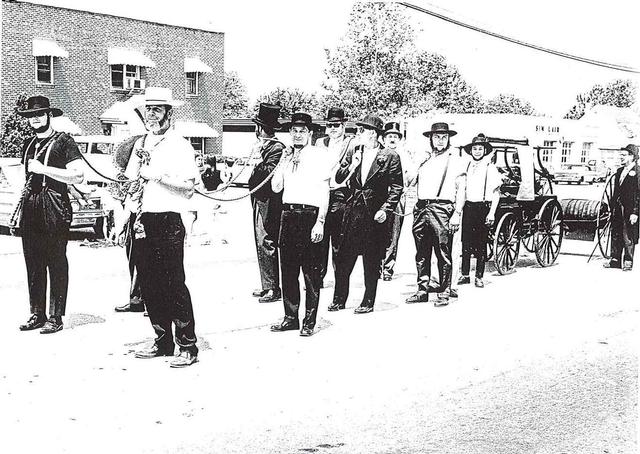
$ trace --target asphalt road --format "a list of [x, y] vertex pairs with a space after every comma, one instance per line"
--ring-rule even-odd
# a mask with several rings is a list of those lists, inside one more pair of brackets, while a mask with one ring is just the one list
[[603, 269], [599, 259], [586, 262], [592, 244], [567, 240], [556, 265], [542, 270], [530, 256], [522, 256], [515, 274], [499, 277], [489, 264], [485, 289], [462, 286], [459, 301], [441, 309], [429, 304], [407, 305], [402, 302], [414, 289], [413, 243], [408, 225], [404, 228], [395, 280], [380, 283], [376, 311], [359, 316], [352, 313], [362, 294], [362, 270], [359, 263], [352, 278], [353, 290], [345, 312], [327, 313], [333, 286], [322, 289], [318, 333], [310, 338], [300, 338], [296, 332], [269, 333], [268, 326], [282, 317], [282, 303], [260, 304], [249, 295], [259, 282], [252, 241], [248, 201], [226, 205], [214, 215], [203, 209], [186, 252], [187, 282], [193, 296], [201, 362], [184, 370], [169, 369], [167, 359], [136, 360], [131, 353], [153, 337], [149, 321], [140, 314], [115, 314], [112, 307], [127, 300], [128, 278], [123, 250], [74, 240], [68, 247], [71, 279], [65, 329], [51, 337], [16, 329], [28, 316], [25, 276], [19, 239], [0, 236], [0, 297], [5, 309], [0, 328], [4, 356], [0, 364], [0, 445], [6, 453], [337, 453], [637, 453], [638, 326], [637, 269], [629, 273]]

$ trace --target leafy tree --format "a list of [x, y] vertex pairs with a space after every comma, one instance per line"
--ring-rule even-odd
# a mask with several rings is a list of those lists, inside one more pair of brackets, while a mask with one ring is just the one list
[[236, 71], [227, 71], [224, 76], [224, 99], [223, 112], [224, 118], [236, 118], [249, 116], [247, 90], [245, 85]]
[[23, 143], [32, 137], [34, 133], [27, 120], [23, 117], [17, 114], [17, 110], [26, 108], [26, 94], [19, 94], [12, 112], [4, 117], [2, 122], [4, 127], [0, 139], [0, 157], [21, 157]]
[[280, 114], [280, 118], [289, 118], [292, 113], [302, 111], [310, 114], [314, 117], [319, 117], [323, 115], [315, 93], [308, 93], [296, 88], [282, 88], [278, 87], [270, 92], [263, 94], [259, 96], [254, 107], [256, 113], [260, 102], [265, 102], [282, 106]]
[[490, 113], [492, 114], [497, 113], [501, 114], [505, 113], [527, 115], [536, 115], [536, 112], [529, 102], [510, 94], [499, 94], [499, 95], [488, 100], [484, 101], [480, 109], [480, 113]]
[[634, 104], [636, 100], [637, 86], [630, 80], [626, 80], [618, 79], [603, 87], [597, 84], [587, 92], [577, 95], [576, 102], [565, 116], [565, 118], [572, 119], [579, 119], [584, 115], [587, 109], [597, 105], [606, 105], [625, 108], [630, 107]]

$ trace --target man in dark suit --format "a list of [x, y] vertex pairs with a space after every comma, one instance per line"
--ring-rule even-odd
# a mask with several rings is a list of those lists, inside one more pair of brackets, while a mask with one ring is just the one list
[[611, 201], [611, 210], [612, 214], [611, 223], [611, 260], [603, 265], [607, 268], [620, 268], [622, 255], [622, 271], [631, 271], [633, 264], [633, 257], [635, 246], [638, 242], [639, 230], [638, 218], [640, 205], [640, 196], [638, 156], [638, 148], [634, 145], [630, 144], [621, 149], [621, 159], [623, 166], [615, 173], [613, 191]]
[[[335, 264], [337, 253], [337, 245], [341, 230], [345, 204], [350, 194], [350, 190], [345, 183], [338, 184], [333, 177], [330, 182], [330, 195], [329, 206], [325, 226], [325, 233], [323, 241], [323, 259], [321, 273], [323, 282], [327, 273], [329, 250], [329, 243], [331, 240], [332, 258], [333, 266], [335, 275]], [[332, 107], [328, 111], [325, 121], [327, 136], [320, 139], [317, 145], [324, 146], [336, 156], [336, 167], [333, 172], [334, 176], [340, 163], [348, 151], [354, 148], [356, 141], [352, 134], [345, 134], [345, 124], [347, 120], [343, 109]]]
[[350, 150], [342, 161], [335, 178], [338, 183], [346, 181], [353, 193], [346, 203], [341, 237], [338, 247], [336, 267], [336, 281], [333, 301], [327, 310], [334, 311], [344, 309], [349, 292], [349, 279], [358, 256], [362, 254], [365, 279], [365, 292], [360, 306], [355, 309], [355, 313], [360, 314], [372, 312], [374, 305], [382, 260], [390, 238], [390, 213], [396, 208], [403, 189], [403, 174], [399, 156], [394, 152], [381, 147], [379, 140], [383, 132], [383, 121], [374, 115], [368, 115], [358, 124], [361, 143], [354, 150]]
[[254, 169], [249, 179], [249, 187], [252, 191], [262, 185], [251, 197], [253, 212], [254, 233], [261, 280], [261, 289], [254, 291], [253, 296], [258, 297], [261, 303], [273, 302], [281, 299], [279, 260], [278, 250], [276, 242], [280, 225], [280, 218], [282, 210], [282, 194], [272, 192], [271, 184], [266, 181], [280, 161], [284, 145], [275, 138], [275, 131], [280, 129], [278, 118], [281, 107], [275, 104], [260, 103], [258, 117], [252, 119], [256, 124], [256, 135], [262, 160]]

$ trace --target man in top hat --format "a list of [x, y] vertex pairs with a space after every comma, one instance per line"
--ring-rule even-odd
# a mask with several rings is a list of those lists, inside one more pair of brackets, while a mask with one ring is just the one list
[[175, 327], [175, 341], [179, 347], [179, 353], [170, 363], [170, 367], [185, 367], [197, 362], [198, 351], [194, 327], [195, 323], [190, 293], [185, 283], [184, 254], [185, 228], [179, 213], [188, 209], [187, 201], [193, 195], [195, 184], [199, 177], [192, 146], [172, 128], [170, 128], [175, 107], [182, 105], [181, 101], [174, 100], [170, 89], [158, 87], [147, 87], [141, 109], [148, 133], [136, 141], [124, 175], [133, 181], [125, 205], [132, 214], [134, 247], [139, 253], [138, 270], [142, 294], [156, 338], [153, 346], [135, 352], [136, 358], [151, 358], [174, 355], [174, 337], [172, 333], [172, 323]]
[[[323, 258], [321, 274], [323, 283], [327, 272], [329, 252], [329, 243], [331, 240], [332, 260], [335, 275], [335, 265], [337, 249], [344, 211], [345, 203], [351, 193], [345, 183], [338, 184], [332, 176], [330, 183], [330, 191], [329, 206], [325, 224], [325, 233], [323, 241]], [[320, 139], [320, 145], [326, 147], [336, 159], [335, 168], [331, 171], [334, 177], [340, 163], [348, 151], [353, 149], [356, 143], [354, 135], [345, 133], [345, 124], [347, 119], [342, 108], [333, 107], [328, 110], [325, 120], [327, 137]]]
[[268, 180], [281, 158], [284, 144], [275, 138], [275, 131], [280, 129], [278, 118], [282, 107], [261, 102], [258, 114], [253, 120], [256, 125], [256, 136], [258, 141], [255, 146], [259, 152], [262, 160], [255, 167], [249, 179], [249, 188], [253, 193], [251, 197], [253, 212], [254, 235], [261, 281], [261, 289], [254, 291], [253, 296], [258, 297], [261, 304], [276, 301], [281, 298], [279, 261], [277, 239], [282, 208], [282, 195], [273, 191]]
[[[72, 217], [72, 209], [67, 185], [82, 183], [84, 176], [80, 152], [74, 140], [68, 134], [56, 132], [51, 125], [51, 118], [62, 115], [62, 110], [50, 106], [50, 100], [43, 96], [34, 96], [27, 99], [26, 109], [19, 109], [17, 114], [26, 117], [36, 136], [24, 143], [21, 162], [25, 165], [26, 182], [20, 203], [21, 215], [18, 219], [26, 265], [31, 315], [28, 321], [19, 328], [23, 331], [39, 329], [41, 334], [50, 334], [60, 331], [63, 327], [62, 318], [65, 314], [68, 286], [68, 264], [66, 254], [67, 239]], [[47, 272], [49, 276], [49, 319], [46, 310], [47, 287]]]
[[408, 181], [408, 172], [412, 166], [410, 157], [407, 150], [402, 146], [402, 142], [403, 136], [398, 122], [387, 122], [384, 127], [383, 138], [385, 148], [398, 154], [403, 171], [403, 181], [404, 189], [397, 206], [394, 212], [389, 213], [391, 229], [390, 243], [386, 250], [382, 266], [382, 272], [383, 280], [388, 281], [392, 279], [397, 256], [398, 244], [404, 217], [406, 197], [406, 192]]
[[[281, 164], [277, 169], [271, 182], [274, 192], [282, 192], [283, 207], [279, 239], [284, 309], [285, 315], [282, 322], [272, 326], [271, 330], [276, 332], [300, 329], [300, 336], [313, 336], [316, 321], [321, 283], [322, 242], [329, 199], [329, 182], [335, 159], [324, 149], [310, 144], [312, 130], [317, 127], [312, 121], [311, 116], [305, 113], [297, 112], [292, 115], [291, 121], [282, 126], [290, 130], [293, 146], [284, 150]], [[301, 329], [298, 315], [300, 300], [299, 274], [302, 269], [306, 291], [305, 302], [305, 314]]]
[[495, 220], [495, 215], [500, 199], [500, 187], [502, 183], [502, 178], [496, 166], [491, 161], [492, 146], [484, 134], [480, 133], [468, 144], [462, 148], [472, 159], [467, 166], [465, 184], [465, 201], [462, 218], [462, 274], [458, 281], [458, 285], [469, 284], [470, 263], [472, 254], [476, 258], [475, 281], [475, 287], [484, 287], [483, 277], [485, 268], [487, 245], [489, 231]]
[[622, 167], [616, 171], [613, 182], [613, 191], [611, 199], [611, 208], [612, 212], [611, 223], [611, 260], [603, 265], [607, 268], [620, 268], [622, 258], [622, 271], [630, 271], [633, 266], [633, 258], [635, 246], [638, 242], [639, 230], [638, 216], [640, 211], [640, 185], [638, 159], [638, 146], [630, 144], [620, 150]]
[[390, 214], [394, 211], [402, 193], [403, 185], [402, 169], [399, 156], [394, 151], [383, 148], [379, 141], [383, 133], [383, 122], [378, 116], [368, 115], [358, 123], [361, 143], [352, 151], [348, 152], [342, 161], [335, 178], [338, 183], [346, 181], [353, 193], [346, 202], [341, 238], [338, 247], [336, 266], [336, 280], [333, 301], [327, 310], [336, 311], [345, 308], [349, 292], [349, 280], [358, 256], [362, 255], [364, 272], [365, 290], [361, 303], [355, 310], [355, 314], [365, 314], [373, 311], [381, 265], [390, 235]]
[[[447, 123], [433, 123], [430, 130], [422, 134], [430, 139], [431, 152], [427, 154], [415, 173], [418, 199], [414, 209], [413, 234], [416, 246], [416, 259], [418, 291], [407, 299], [406, 303], [428, 302], [428, 293], [434, 291], [438, 293], [438, 299], [433, 305], [443, 306], [448, 304], [451, 291], [453, 233], [459, 228], [464, 201], [464, 177], [466, 165], [457, 155], [450, 150], [450, 138], [458, 133], [450, 129]], [[439, 274], [439, 286], [430, 288], [432, 252], [436, 254]]]

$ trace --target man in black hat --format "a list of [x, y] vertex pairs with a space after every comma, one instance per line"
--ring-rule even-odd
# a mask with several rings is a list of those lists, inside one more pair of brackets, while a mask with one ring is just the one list
[[[417, 193], [418, 199], [414, 209], [413, 234], [416, 246], [416, 259], [418, 291], [405, 301], [409, 303], [428, 302], [428, 292], [433, 291], [438, 292], [438, 299], [433, 305], [440, 306], [448, 305], [451, 293], [452, 253], [453, 234], [459, 227], [464, 201], [464, 175], [466, 169], [461, 159], [450, 150], [450, 138], [458, 133], [450, 129], [448, 123], [433, 123], [431, 129], [422, 134], [430, 139], [432, 152], [427, 154], [416, 171]], [[432, 252], [435, 252], [438, 264], [439, 282], [438, 287], [430, 287]]]
[[358, 256], [362, 255], [364, 271], [365, 291], [361, 303], [353, 312], [360, 314], [373, 312], [382, 260], [389, 241], [390, 229], [389, 225], [390, 213], [394, 211], [401, 195], [403, 187], [402, 169], [399, 156], [395, 152], [381, 147], [379, 140], [383, 132], [383, 122], [378, 116], [368, 115], [361, 121], [356, 123], [359, 128], [361, 142], [354, 150], [347, 153], [340, 166], [335, 178], [338, 183], [345, 181], [353, 192], [346, 204], [341, 237], [338, 247], [336, 266], [336, 280], [333, 301], [327, 310], [336, 311], [345, 308], [349, 292], [349, 280]]
[[[351, 193], [345, 183], [338, 184], [333, 177], [330, 182], [330, 193], [329, 206], [325, 224], [325, 233], [323, 241], [323, 258], [321, 274], [323, 283], [327, 272], [329, 252], [329, 242], [331, 242], [332, 260], [335, 275], [335, 265], [337, 250], [337, 245], [341, 229], [345, 203]], [[336, 172], [340, 163], [348, 151], [353, 149], [356, 143], [354, 135], [345, 133], [345, 124], [347, 119], [342, 108], [333, 107], [328, 110], [326, 118], [326, 130], [327, 136], [320, 140], [320, 144], [328, 149], [331, 159], [335, 159], [336, 166], [332, 174]]]
[[[35, 96], [27, 99], [27, 109], [18, 110], [18, 114], [27, 118], [36, 135], [24, 144], [22, 157], [27, 181], [20, 201], [21, 213], [19, 223], [27, 272], [31, 315], [28, 321], [19, 328], [23, 331], [41, 328], [40, 333], [47, 334], [58, 332], [63, 328], [62, 318], [65, 314], [68, 285], [68, 264], [66, 254], [67, 239], [72, 217], [72, 209], [67, 185], [82, 183], [84, 177], [80, 153], [74, 139], [67, 134], [56, 132], [51, 126], [51, 118], [62, 115], [62, 110], [50, 106], [49, 99], [43, 96]], [[49, 319], [46, 314], [47, 273], [49, 274]]]
[[261, 303], [275, 302], [281, 298], [279, 261], [277, 239], [282, 208], [282, 195], [273, 191], [268, 179], [280, 161], [284, 145], [275, 138], [275, 131], [280, 129], [278, 118], [282, 107], [261, 102], [257, 117], [253, 119], [256, 126], [257, 147], [261, 155], [262, 161], [255, 166], [249, 180], [249, 189], [253, 192], [251, 198], [253, 213], [254, 234], [261, 280], [261, 289], [254, 291], [253, 296], [258, 297]]
[[[394, 271], [394, 267], [396, 262], [399, 240], [404, 218], [406, 196], [406, 192], [404, 189], [402, 194], [394, 212], [389, 213], [391, 229], [390, 243], [386, 250], [382, 266], [382, 272], [383, 280], [387, 281], [391, 281]], [[383, 135], [384, 145], [386, 149], [396, 152], [400, 158], [401, 164], [403, 171], [403, 182], [405, 189], [408, 182], [407, 174], [410, 168], [410, 157], [407, 150], [401, 146], [403, 136], [398, 122], [389, 122], [385, 124]]]
[[317, 127], [312, 121], [312, 117], [304, 112], [293, 113], [291, 121], [282, 126], [289, 129], [294, 146], [284, 150], [281, 164], [277, 169], [271, 182], [274, 192], [282, 192], [283, 207], [279, 239], [284, 309], [285, 315], [281, 323], [271, 326], [273, 332], [296, 330], [300, 328], [298, 313], [300, 302], [299, 274], [302, 269], [306, 289], [305, 304], [305, 313], [300, 336], [313, 336], [316, 321], [321, 281], [322, 243], [325, 221], [329, 199], [329, 181], [334, 163], [324, 149], [310, 144], [312, 130]]
[[630, 144], [621, 149], [621, 159], [622, 167], [616, 171], [613, 182], [613, 191], [611, 199], [612, 208], [611, 229], [611, 260], [604, 264], [604, 268], [620, 268], [622, 259], [622, 271], [630, 271], [633, 266], [633, 258], [635, 246], [638, 242], [639, 232], [638, 218], [640, 210], [640, 182], [638, 160], [638, 146]]

